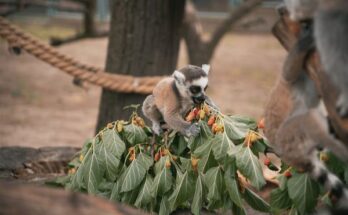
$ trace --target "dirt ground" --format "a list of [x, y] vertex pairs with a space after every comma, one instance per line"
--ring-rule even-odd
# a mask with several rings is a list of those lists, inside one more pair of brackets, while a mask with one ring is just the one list
[[[35, 147], [46, 146], [81, 146], [86, 139], [93, 136], [96, 120], [101, 89], [92, 85], [87, 91], [72, 85], [72, 77], [44, 63], [25, 53], [19, 56], [9, 53], [7, 45], [4, 41], [0, 39], [0, 146], [14, 146], [14, 145]], [[274, 37], [269, 34], [228, 34], [220, 44], [211, 63], [213, 70], [211, 77], [209, 93], [223, 112], [227, 113], [252, 116], [258, 119], [262, 116], [264, 105], [284, 59], [285, 52]], [[88, 39], [59, 47], [60, 51], [76, 58], [83, 62], [103, 67], [105, 63], [107, 39]], [[188, 64], [184, 45], [182, 43], [178, 67]]]

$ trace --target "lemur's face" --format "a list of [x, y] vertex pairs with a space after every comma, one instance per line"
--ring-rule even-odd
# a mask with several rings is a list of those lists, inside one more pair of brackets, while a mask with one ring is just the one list
[[193, 80], [191, 83], [188, 83], [187, 88], [190, 96], [192, 100], [195, 104], [200, 104], [204, 102], [205, 100], [206, 95], [205, 92], [208, 86], [208, 77], [201, 77], [201, 78]]
[[208, 74], [210, 69], [210, 65], [203, 65], [202, 68], [196, 66], [192, 66], [190, 65], [188, 66], [183, 68], [179, 70], [176, 70], [173, 75], [175, 79], [176, 83], [176, 85], [182, 97], [190, 98], [195, 104], [200, 104], [204, 102], [206, 97], [205, 90], [207, 89], [208, 85]]

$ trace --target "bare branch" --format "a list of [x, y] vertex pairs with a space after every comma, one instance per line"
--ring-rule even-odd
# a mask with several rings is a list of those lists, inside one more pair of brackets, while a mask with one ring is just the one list
[[230, 29], [232, 25], [233, 25], [242, 18], [246, 15], [248, 14], [260, 4], [264, 1], [262, 0], [247, 0], [249, 1], [245, 1], [242, 5], [231, 12], [228, 18], [223, 21], [217, 28], [212, 35], [210, 40], [209, 45], [212, 49], [214, 49], [223, 37]]

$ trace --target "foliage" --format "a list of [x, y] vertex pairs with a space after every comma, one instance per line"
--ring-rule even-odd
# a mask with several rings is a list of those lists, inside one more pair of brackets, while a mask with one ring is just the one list
[[[87, 142], [82, 149], [80, 155], [70, 162], [69, 174], [63, 178], [58, 178], [56, 182], [72, 190], [84, 192], [105, 197], [112, 200], [126, 203], [150, 212], [154, 212], [167, 215], [178, 208], [190, 209], [193, 214], [199, 214], [203, 207], [208, 210], [231, 210], [235, 214], [246, 214], [244, 207], [245, 202], [254, 209], [263, 212], [278, 212], [291, 209], [293, 213], [304, 214], [314, 209], [320, 192], [319, 185], [304, 174], [291, 170], [291, 178], [287, 165], [282, 165], [278, 179], [280, 183], [280, 187], [272, 191], [270, 205], [248, 187], [245, 182], [245, 178], [255, 189], [259, 190], [266, 184], [259, 159], [259, 154], [265, 152], [269, 147], [266, 141], [258, 131], [257, 123], [252, 119], [246, 117], [225, 115], [205, 105], [193, 109], [185, 120], [199, 124], [201, 131], [197, 137], [187, 138], [174, 131], [168, 131], [159, 136], [155, 136], [135, 111], [131, 116], [129, 121], [117, 121], [109, 124], [92, 139]], [[347, 178], [346, 168], [340, 171], [343, 178]]]

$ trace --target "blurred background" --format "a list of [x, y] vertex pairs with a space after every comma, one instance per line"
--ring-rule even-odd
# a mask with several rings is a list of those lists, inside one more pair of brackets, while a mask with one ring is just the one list
[[[96, 86], [79, 87], [73, 84], [72, 77], [60, 71], [24, 52], [19, 57], [8, 51], [8, 43], [0, 38], [0, 146], [11, 146], [15, 145], [35, 147], [48, 146], [81, 146], [87, 138], [94, 136], [101, 93], [101, 88]], [[208, 93], [224, 113], [252, 116], [257, 120], [262, 117], [265, 103], [280, 70], [286, 53], [277, 40], [271, 33], [271, 29], [278, 17], [275, 8], [281, 2], [276, 0], [265, 0], [256, 8], [244, 16], [236, 23], [230, 27], [216, 47], [210, 61], [212, 68]], [[107, 0], [97, 0], [90, 4], [75, 0], [47, 0], [43, 1], [33, 0], [0, 0], [0, 13], [21, 28], [46, 42], [57, 46], [59, 51], [75, 58], [84, 63], [104, 68], [106, 63], [111, 2]], [[200, 23], [203, 37], [214, 33], [230, 15], [234, 11], [244, 4], [244, 0], [195, 0], [191, 2], [197, 10], [196, 14]], [[186, 43], [181, 38], [178, 60], [176, 67], [180, 68], [190, 62], [187, 52]], [[172, 70], [165, 73], [171, 74]]]

